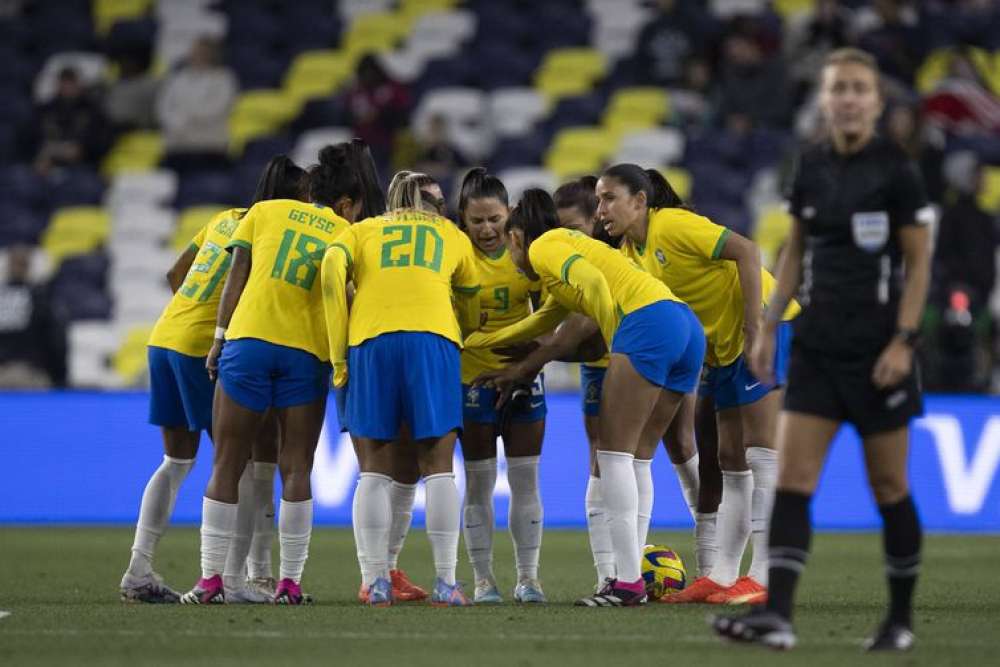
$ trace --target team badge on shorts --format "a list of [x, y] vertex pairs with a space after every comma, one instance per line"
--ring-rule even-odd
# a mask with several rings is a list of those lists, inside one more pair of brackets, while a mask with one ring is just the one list
[[480, 390], [478, 386], [470, 386], [466, 394], [466, 407], [479, 407]]

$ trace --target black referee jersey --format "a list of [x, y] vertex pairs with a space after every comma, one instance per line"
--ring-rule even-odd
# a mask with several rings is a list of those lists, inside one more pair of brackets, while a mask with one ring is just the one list
[[790, 213], [799, 220], [805, 236], [800, 297], [802, 312], [795, 322], [795, 334], [785, 401], [786, 409], [853, 423], [863, 436], [901, 427], [923, 410], [918, 370], [895, 387], [878, 390], [870, 380], [875, 361], [895, 334], [903, 280], [903, 256], [899, 241], [900, 227], [932, 223], [935, 212], [928, 204], [918, 168], [895, 144], [876, 136], [862, 150], [850, 155], [839, 155], [828, 141], [814, 146], [802, 152], [789, 192]]

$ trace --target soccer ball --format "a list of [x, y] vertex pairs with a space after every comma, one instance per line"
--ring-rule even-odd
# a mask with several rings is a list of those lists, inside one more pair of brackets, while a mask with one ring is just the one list
[[647, 595], [653, 600], [676, 593], [684, 588], [686, 584], [686, 572], [681, 557], [674, 551], [666, 546], [654, 545], [645, 545], [643, 552], [641, 569]]

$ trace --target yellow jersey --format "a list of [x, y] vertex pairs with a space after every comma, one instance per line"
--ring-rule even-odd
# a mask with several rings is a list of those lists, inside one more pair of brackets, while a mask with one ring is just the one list
[[[473, 246], [474, 254], [481, 288], [479, 294], [480, 310], [488, 315], [487, 320], [479, 330], [486, 333], [499, 330], [528, 316], [532, 310], [531, 294], [541, 292], [541, 283], [530, 279], [515, 266], [505, 246], [495, 257], [491, 257]], [[462, 382], [467, 384], [483, 373], [503, 368], [505, 364], [488, 348], [470, 348], [463, 351], [461, 361]]]
[[233, 208], [215, 215], [196, 235], [189, 246], [197, 249], [197, 254], [186, 275], [183, 283], [167, 305], [151, 332], [148, 345], [165, 348], [188, 355], [198, 357], [207, 356], [213, 342], [218, 308], [224, 283], [231, 263], [231, 256], [225, 249], [240, 221], [240, 216], [246, 209]]
[[[731, 364], [743, 353], [744, 339], [743, 328], [744, 310], [742, 293], [736, 262], [718, 259], [730, 230], [690, 211], [676, 208], [654, 209], [650, 212], [646, 243], [640, 247], [625, 238], [620, 251], [666, 285], [692, 309], [704, 327], [707, 341], [705, 364], [717, 368]], [[765, 306], [776, 285], [776, 279], [767, 271], [762, 269], [762, 293]], [[784, 314], [784, 319], [793, 319], [799, 312], [799, 305], [792, 300]]]
[[229, 324], [226, 339], [253, 338], [306, 351], [326, 362], [330, 357], [318, 274], [323, 255], [328, 245], [351, 225], [328, 207], [296, 200], [269, 200], [256, 203], [242, 219], [227, 247], [242, 247], [251, 250], [252, 266], [246, 286]]
[[664, 300], [680, 301], [665, 285], [648, 274], [637, 264], [606, 244], [574, 230], [561, 228], [548, 231], [533, 242], [528, 251], [530, 263], [549, 295], [542, 307], [530, 316], [500, 331], [487, 334], [477, 332], [467, 339], [468, 347], [486, 347], [529, 340], [554, 329], [569, 312], [579, 312], [593, 319], [598, 325], [609, 349], [621, 318], [645, 306]]
[[[322, 266], [323, 298], [328, 326], [331, 353], [335, 368], [334, 384], [342, 387], [348, 346], [356, 346], [381, 334], [400, 331], [434, 333], [462, 345], [464, 332], [474, 330], [479, 324], [479, 280], [472, 245], [465, 233], [447, 219], [428, 212], [407, 209], [394, 211], [353, 225], [332, 244], [324, 257]], [[353, 280], [355, 292], [348, 316], [345, 285]]]

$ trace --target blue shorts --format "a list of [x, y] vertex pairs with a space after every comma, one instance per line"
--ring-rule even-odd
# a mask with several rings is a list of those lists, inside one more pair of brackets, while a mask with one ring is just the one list
[[706, 343], [702, 326], [694, 314], [685, 303], [663, 300], [645, 306], [625, 316], [622, 320], [612, 342], [611, 353], [626, 354], [637, 372], [654, 385], [681, 393], [691, 393], [697, 388], [706, 347]]
[[253, 338], [242, 338], [224, 343], [219, 363], [219, 379], [228, 396], [242, 406], [257, 412], [263, 412], [272, 407], [283, 408], [312, 403], [326, 395], [330, 385], [331, 363], [321, 361], [314, 355], [303, 350], [280, 345]]
[[774, 364], [775, 384], [771, 385], [760, 382], [752, 374], [742, 354], [735, 362], [723, 367], [707, 367], [699, 390], [700, 395], [713, 398], [716, 410], [726, 409], [754, 403], [762, 398], [771, 391], [786, 384], [787, 378], [793, 330], [791, 322], [782, 322], [777, 329]]
[[334, 394], [337, 417], [341, 433], [350, 431], [349, 423], [347, 417], [347, 386], [333, 389]]
[[[500, 412], [495, 409], [497, 394], [495, 389], [483, 386], [475, 387], [464, 383], [462, 387], [463, 397], [463, 415], [465, 421], [475, 423], [500, 425]], [[544, 388], [544, 378], [541, 373], [531, 385], [531, 397], [527, 408], [523, 410], [511, 410], [509, 417], [510, 422], [519, 423], [531, 423], [543, 420], [547, 413]]]
[[151, 424], [163, 427], [186, 427], [190, 432], [211, 431], [214, 382], [210, 379], [205, 366], [206, 357], [194, 357], [161, 347], [149, 346], [147, 351], [150, 381], [150, 399], [149, 420]]
[[581, 387], [582, 409], [585, 416], [594, 417], [599, 416], [601, 397], [602, 395], [603, 383], [607, 368], [597, 366], [581, 365], [580, 369], [581, 375]]
[[453, 430], [460, 430], [462, 425], [462, 403], [459, 347], [451, 341], [431, 332], [403, 332], [384, 333], [348, 350], [347, 419], [352, 435], [379, 440], [393, 440], [397, 438], [401, 424], [405, 422], [415, 440], [441, 437]]

